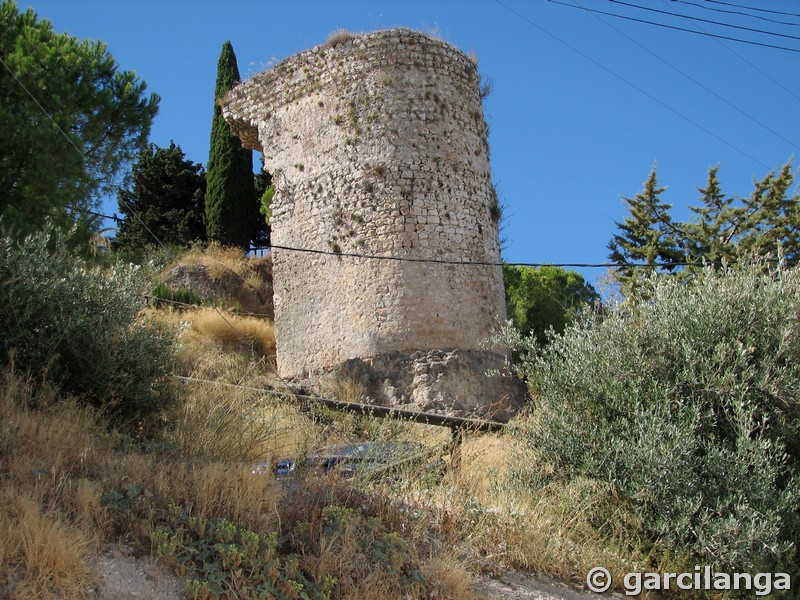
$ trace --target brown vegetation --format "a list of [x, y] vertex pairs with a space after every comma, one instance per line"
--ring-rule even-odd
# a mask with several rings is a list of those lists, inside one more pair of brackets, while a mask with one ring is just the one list
[[[54, 597], [79, 599], [93, 587], [91, 560], [105, 542], [122, 539], [142, 553], [153, 553], [176, 572], [189, 574], [180, 546], [168, 541], [190, 523], [199, 533], [224, 518], [245, 535], [278, 536], [282, 551], [296, 555], [303, 576], [335, 598], [362, 599], [398, 597], [401, 590], [412, 597], [469, 599], [476, 574], [516, 566], [566, 578], [597, 563], [622, 572], [626, 553], [616, 553], [615, 528], [607, 515], [626, 520], [624, 508], [591, 483], [551, 490], [534, 499], [511, 479], [508, 466], [524, 454], [507, 435], [466, 435], [459, 449], [450, 448], [450, 431], [432, 426], [337, 413], [295, 400], [274, 376], [274, 340], [271, 321], [205, 308], [178, 311], [158, 309], [157, 317], [182, 324], [177, 374], [193, 378], [182, 387], [181, 400], [170, 416], [170, 425], [158, 439], [136, 440], [107, 428], [100, 413], [6, 368], [0, 393], [0, 590], [0, 598]], [[272, 476], [272, 466], [278, 457], [301, 457], [330, 444], [365, 440], [418, 442], [427, 450], [426, 462], [402, 464], [379, 478], [300, 475], [286, 486]], [[362, 393], [354, 383], [329, 392], [347, 400], [359, 399]], [[292, 565], [281, 562], [272, 567], [291, 586]], [[192, 592], [200, 595], [202, 573]], [[250, 585], [242, 574], [234, 585]], [[207, 543], [200, 537], [188, 545]]]

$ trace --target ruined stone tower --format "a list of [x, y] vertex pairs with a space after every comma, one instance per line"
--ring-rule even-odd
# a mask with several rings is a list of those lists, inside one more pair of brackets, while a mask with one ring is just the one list
[[273, 276], [278, 369], [282, 377], [297, 380], [343, 368], [368, 383], [372, 400], [413, 405], [422, 409], [462, 412], [481, 408], [510, 395], [503, 382], [486, 378], [485, 370], [500, 365], [504, 355], [480, 350], [480, 345], [506, 318], [501, 267], [470, 264], [500, 262], [498, 201], [491, 180], [487, 136], [476, 64], [456, 48], [417, 32], [400, 29], [359, 35], [339, 34], [324, 44], [287, 59], [233, 89], [224, 100], [223, 114], [246, 147], [261, 151], [275, 185], [272, 207]]

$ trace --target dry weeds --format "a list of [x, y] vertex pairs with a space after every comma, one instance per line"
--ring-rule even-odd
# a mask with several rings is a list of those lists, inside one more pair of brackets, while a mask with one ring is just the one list
[[[281, 395], [261, 392], [274, 378], [274, 332], [268, 320], [198, 309], [179, 312], [159, 309], [159, 318], [182, 323], [179, 373], [212, 383], [189, 383], [163, 443], [173, 451], [146, 453], [105, 427], [101, 415], [11, 372], [3, 376], [0, 394], [0, 582], [11, 598], [44, 597], [76, 597], [93, 582], [88, 562], [101, 543], [121, 534], [146, 546], [147, 534], [170, 502], [194, 516], [228, 519], [255, 531], [289, 531], [303, 521], [320, 524], [321, 509], [330, 505], [369, 507], [367, 514], [413, 543], [410, 551], [427, 581], [432, 598], [473, 598], [473, 574], [511, 567], [532, 570], [566, 579], [601, 563], [615, 574], [631, 571], [641, 557], [621, 539], [622, 525], [632, 518], [608, 490], [588, 480], [533, 493], [512, 476], [512, 464], [533, 459], [508, 436], [467, 434], [452, 461], [450, 430], [394, 420], [349, 415], [300, 405]], [[329, 444], [366, 440], [401, 440], [422, 443], [430, 453], [423, 463], [408, 463], [379, 479], [343, 480], [331, 477], [296, 482], [302, 492], [287, 501], [285, 489], [273, 478], [253, 474], [253, 463], [272, 464], [278, 457], [300, 457]], [[398, 596], [398, 578], [364, 571], [362, 541], [353, 527], [330, 536], [320, 535], [315, 551], [303, 554], [302, 565], [317, 582], [332, 572], [343, 581], [338, 598], [361, 600]], [[232, 269], [244, 260], [238, 251], [194, 252], [182, 260], [203, 262], [211, 268]], [[136, 518], [120, 518], [119, 511], [104, 498], [109, 492], [141, 490]], [[339, 381], [327, 394], [340, 400], [364, 402], [365, 390], [357, 381]]]

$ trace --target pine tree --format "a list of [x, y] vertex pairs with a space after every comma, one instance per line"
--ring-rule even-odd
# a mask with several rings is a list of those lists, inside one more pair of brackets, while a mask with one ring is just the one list
[[760, 181], [756, 181], [754, 192], [742, 201], [746, 227], [738, 244], [742, 252], [758, 256], [777, 257], [779, 250], [789, 261], [796, 261], [800, 253], [798, 246], [800, 239], [800, 192], [796, 191], [790, 195], [789, 190], [795, 180], [791, 163], [787, 163], [780, 170], [771, 172]]
[[[664, 189], [658, 187], [654, 168], [643, 191], [633, 199], [625, 199], [631, 215], [621, 224], [617, 223], [619, 230], [608, 245], [611, 260], [622, 265], [615, 273], [626, 294], [636, 290], [635, 279], [643, 273], [658, 271], [675, 272], [681, 277], [691, 279], [697, 269], [691, 263], [705, 263], [718, 266], [756, 259], [784, 259], [791, 265], [800, 261], [800, 190], [790, 191], [796, 180], [791, 161], [754, 183], [754, 189], [748, 198], [725, 196], [718, 178], [719, 166], [710, 168], [705, 188], [700, 188], [700, 206], [688, 206], [696, 217], [686, 222], [672, 222], [668, 212], [671, 206], [660, 201], [660, 196]], [[674, 262], [690, 263], [684, 268], [675, 268]], [[633, 263], [646, 265], [636, 268]]]
[[146, 84], [132, 71], [122, 71], [104, 43], [80, 40], [67, 34], [56, 33], [49, 21], [40, 19], [31, 8], [21, 13], [14, 1], [0, 1], [0, 95], [0, 215], [5, 229], [13, 229], [19, 238], [43, 228], [47, 220], [68, 228], [91, 222], [87, 209], [98, 208], [102, 194], [115, 190], [127, 166], [146, 145], [151, 125], [158, 109], [159, 96], [146, 93]]
[[548, 330], [552, 329], [557, 333], [563, 333], [568, 324], [572, 323], [582, 310], [598, 303], [600, 298], [594, 287], [587, 283], [580, 273], [554, 266], [530, 267], [504, 265], [503, 270], [508, 315], [515, 327], [524, 335], [533, 335], [542, 346], [548, 342]]
[[699, 218], [681, 225], [681, 229], [685, 232], [685, 238], [682, 242], [687, 262], [717, 264], [724, 261], [733, 262], [737, 253], [736, 243], [742, 231], [744, 213], [742, 208], [733, 204], [733, 197], [726, 196], [722, 191], [718, 177], [719, 165], [709, 169], [705, 188], [697, 188], [700, 193], [700, 206], [689, 206], [690, 210]]
[[226, 41], [223, 45], [218, 65], [209, 159], [207, 166], [207, 189], [205, 203], [207, 233], [210, 240], [216, 241], [225, 246], [238, 246], [247, 250], [256, 230], [258, 210], [258, 199], [255, 192], [252, 158], [252, 151], [242, 147], [241, 141], [232, 132], [222, 116], [220, 101], [240, 80], [236, 57], [230, 42]]
[[675, 228], [668, 211], [672, 205], [660, 202], [660, 196], [666, 188], [658, 186], [656, 170], [654, 166], [642, 192], [631, 198], [623, 198], [631, 214], [621, 223], [616, 223], [620, 232], [614, 235], [608, 245], [610, 260], [623, 266], [617, 268], [616, 276], [625, 289], [630, 287], [640, 276], [658, 271], [672, 272], [675, 268], [673, 263], [681, 261], [683, 257], [675, 236]]

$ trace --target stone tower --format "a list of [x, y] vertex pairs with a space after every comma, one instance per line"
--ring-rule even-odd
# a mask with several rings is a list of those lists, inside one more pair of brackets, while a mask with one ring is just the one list
[[481, 344], [506, 318], [501, 267], [473, 264], [500, 262], [498, 201], [491, 179], [487, 136], [476, 64], [451, 45], [414, 31], [397, 29], [358, 35], [338, 33], [325, 44], [291, 57], [234, 88], [223, 101], [223, 114], [245, 146], [261, 151], [276, 188], [272, 206], [273, 274], [278, 371], [282, 377], [302, 381], [341, 369], [368, 385], [372, 401], [463, 413], [483, 409], [520, 392], [502, 380], [485, 378], [485, 370], [501, 365], [504, 355], [479, 349]]

